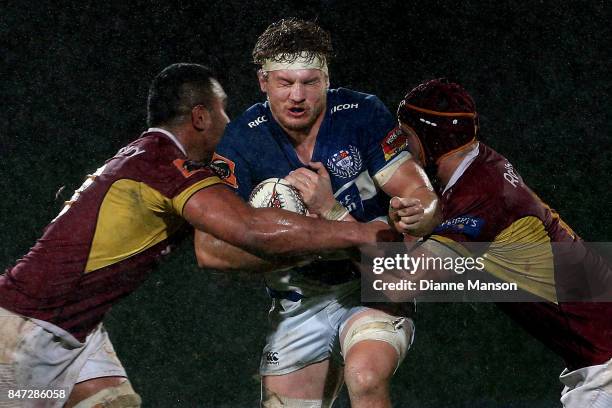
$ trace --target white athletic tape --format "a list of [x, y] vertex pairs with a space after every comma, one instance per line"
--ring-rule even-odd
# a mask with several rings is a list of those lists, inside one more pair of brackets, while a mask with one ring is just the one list
[[374, 175], [373, 179], [376, 185], [380, 188], [386, 184], [392, 177], [395, 173], [395, 172], [403, 163], [412, 158], [412, 156], [409, 152], [405, 151], [400, 153], [396, 159], [389, 164], [384, 167], [380, 170]]
[[391, 345], [396, 351], [398, 355], [398, 366], [403, 360], [412, 342], [414, 334], [414, 326], [411, 319], [383, 314], [368, 315], [356, 319], [351, 325], [344, 338], [342, 346], [342, 354], [346, 357], [350, 348], [361, 341], [370, 340], [382, 341]]
[[[262, 66], [263, 71], [289, 70], [318, 69], [322, 71], [328, 76], [328, 68], [325, 59], [318, 55], [317, 55], [312, 59], [308, 58], [308, 54], [305, 51], [298, 54], [280, 54], [273, 58], [265, 60], [264, 64]], [[291, 61], [293, 62], [286, 62]]]
[[324, 396], [324, 400], [311, 400], [291, 398], [279, 395], [269, 390], [262, 385], [261, 390], [261, 408], [331, 408], [336, 397], [336, 394], [330, 398]]
[[338, 221], [342, 221], [348, 216], [349, 212], [340, 202], [336, 201], [335, 202], [331, 209], [321, 215], [327, 220]]

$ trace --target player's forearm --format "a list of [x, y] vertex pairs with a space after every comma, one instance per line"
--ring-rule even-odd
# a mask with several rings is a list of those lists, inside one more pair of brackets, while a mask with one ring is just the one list
[[250, 218], [248, 227], [250, 238], [249, 246], [259, 254], [280, 255], [315, 253], [328, 250], [339, 250], [376, 242], [377, 240], [388, 241], [394, 238], [393, 234], [390, 228], [384, 224], [377, 223], [373, 224], [364, 224], [349, 222], [328, 221], [301, 216], [288, 212], [281, 218], [277, 217], [278, 211], [267, 209], [259, 209], [258, 216]]
[[196, 192], [184, 206], [183, 215], [196, 229], [206, 232], [223, 241], [266, 259], [273, 255], [290, 256], [299, 256], [307, 254], [316, 254], [322, 251], [344, 249], [382, 240], [391, 240], [396, 237], [390, 227], [355, 223], [345, 223], [320, 220], [277, 209], [268, 208], [256, 209], [249, 206], [224, 186], [213, 186]]
[[[416, 236], [424, 236], [430, 233], [441, 221], [441, 213], [438, 203], [438, 199], [430, 182], [424, 170], [413, 160], [405, 160], [398, 169], [396, 169], [388, 179], [381, 184], [382, 190], [391, 197], [397, 197], [401, 199], [405, 199], [409, 201], [403, 203], [404, 210], [396, 214], [395, 219], [391, 218], [396, 228], [399, 226], [398, 230]], [[401, 223], [397, 223], [400, 217]], [[396, 210], [400, 207], [394, 207]]]
[[313, 256], [292, 257], [272, 256], [276, 259], [264, 259], [256, 256], [246, 251], [218, 239], [208, 234], [196, 230], [195, 246], [195, 250], [198, 266], [202, 268], [213, 269], [224, 271], [237, 271], [237, 270], [262, 273], [275, 270], [284, 269], [307, 264], [315, 260], [334, 260], [351, 259], [358, 253], [348, 250], [324, 251], [315, 257]]
[[199, 267], [226, 271], [239, 270], [262, 272], [275, 269], [274, 264], [256, 256], [248, 252], [218, 239], [208, 234], [196, 230], [195, 241], [195, 249], [196, 257]]

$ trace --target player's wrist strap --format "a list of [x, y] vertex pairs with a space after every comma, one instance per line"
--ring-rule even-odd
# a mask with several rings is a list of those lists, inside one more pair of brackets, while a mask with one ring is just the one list
[[330, 220], [341, 221], [350, 213], [341, 203], [336, 200], [332, 208], [327, 211], [323, 214], [323, 218]]

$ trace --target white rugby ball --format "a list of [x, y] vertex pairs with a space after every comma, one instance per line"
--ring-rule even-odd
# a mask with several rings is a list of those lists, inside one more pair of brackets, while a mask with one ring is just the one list
[[256, 208], [276, 208], [283, 209], [304, 215], [307, 215], [307, 209], [298, 190], [289, 184], [282, 178], [269, 178], [259, 183], [252, 191], [249, 198], [250, 205]]

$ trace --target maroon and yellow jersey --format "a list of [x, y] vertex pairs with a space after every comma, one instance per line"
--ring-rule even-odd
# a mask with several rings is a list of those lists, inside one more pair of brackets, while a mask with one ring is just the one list
[[[541, 201], [525, 184], [508, 160], [484, 144], [480, 142], [477, 155], [456, 181], [440, 194], [444, 220], [429, 238], [457, 249], [457, 243], [475, 242], [484, 244], [469, 244], [471, 251], [483, 257], [486, 271], [503, 281], [516, 283], [521, 289], [542, 298], [543, 302], [499, 303], [500, 307], [535, 336], [563, 357], [570, 369], [602, 363], [612, 358], [612, 303], [588, 301], [594, 287], [604, 289], [612, 277], [612, 272], [602, 258], [587, 248], [582, 240], [561, 219], [557, 213]], [[585, 283], [587, 279], [598, 280], [601, 284]]]
[[183, 149], [172, 135], [160, 129], [151, 129], [134, 142], [123, 148], [94, 173], [90, 174], [57, 216], [46, 228], [43, 235], [31, 250], [0, 278], [0, 306], [19, 314], [49, 322], [66, 330], [81, 341], [99, 323], [113, 304], [133, 291], [143, 282], [156, 262], [168, 252], [174, 241], [185, 236], [189, 228], [182, 216], [183, 207], [190, 197], [199, 190], [222, 181], [210, 167], [188, 161]]

